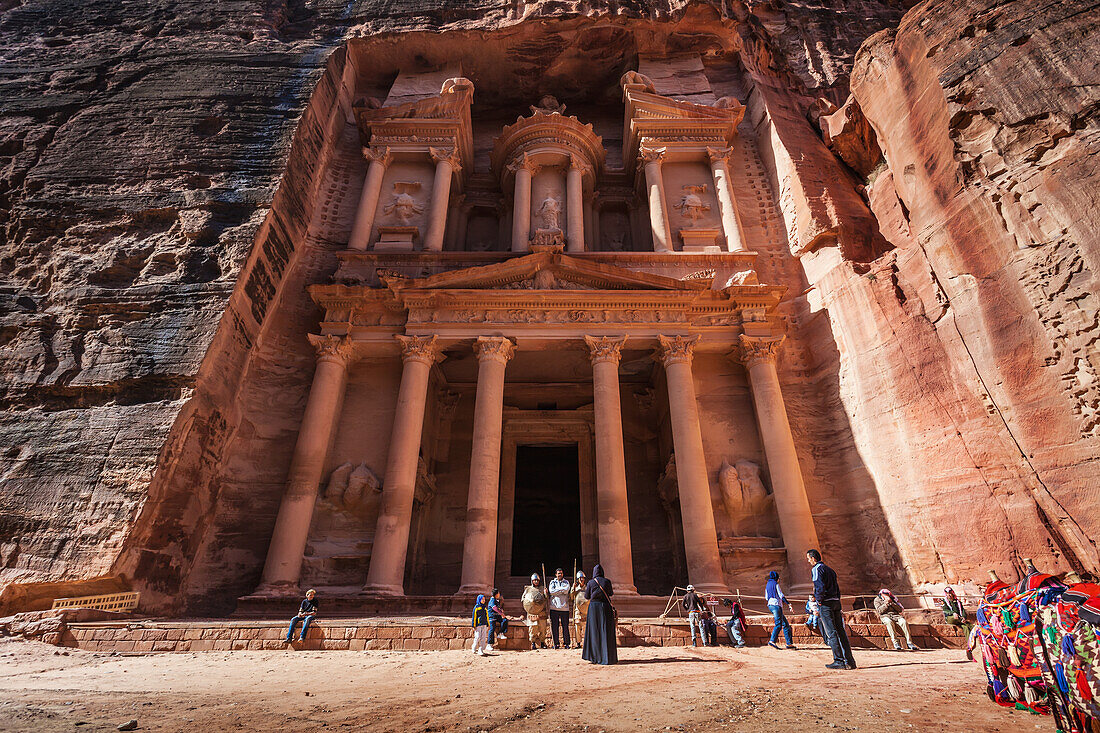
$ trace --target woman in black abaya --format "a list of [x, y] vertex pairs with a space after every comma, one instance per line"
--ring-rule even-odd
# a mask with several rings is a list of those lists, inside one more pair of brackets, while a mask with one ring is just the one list
[[596, 565], [593, 571], [593, 576], [586, 586], [584, 592], [585, 598], [589, 600], [587, 622], [582, 654], [582, 658], [587, 661], [604, 665], [617, 663], [616, 631], [613, 607], [610, 599], [613, 594], [612, 585], [605, 577], [601, 565]]

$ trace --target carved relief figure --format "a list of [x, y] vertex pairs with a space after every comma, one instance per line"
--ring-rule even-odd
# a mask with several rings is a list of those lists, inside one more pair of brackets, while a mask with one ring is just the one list
[[324, 493], [325, 498], [334, 504], [348, 510], [356, 510], [362, 508], [371, 508], [381, 497], [381, 482], [373, 471], [364, 462], [355, 467], [349, 461], [333, 470]]
[[560, 230], [561, 204], [559, 200], [549, 195], [541, 204], [536, 216], [541, 228], [549, 230]]
[[395, 193], [391, 201], [383, 210], [384, 214], [395, 217], [403, 224], [407, 224], [412, 219], [423, 212], [424, 208], [417, 204], [416, 200], [410, 193], [420, 188], [420, 182], [396, 182], [394, 186]]
[[741, 460], [732, 465], [724, 461], [719, 473], [719, 485], [729, 517], [738, 535], [759, 535], [761, 526], [767, 525], [765, 514], [769, 511], [771, 501], [761, 479], [759, 466], [752, 461]]
[[681, 216], [690, 220], [693, 222], [704, 216], [711, 207], [704, 202], [699, 194], [703, 193], [707, 190], [707, 186], [686, 185], [682, 187], [684, 192], [679, 202], [675, 206], [680, 212]]

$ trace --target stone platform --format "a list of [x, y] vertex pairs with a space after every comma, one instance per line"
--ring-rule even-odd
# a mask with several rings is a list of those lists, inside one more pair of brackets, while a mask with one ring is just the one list
[[[168, 620], [149, 619], [132, 621], [69, 624], [59, 635], [42, 640], [64, 646], [88, 650], [130, 653], [283, 649], [288, 620], [196, 619]], [[469, 648], [473, 632], [467, 617], [422, 616], [418, 617], [323, 618], [313, 624], [305, 642], [294, 642], [293, 649], [318, 650], [422, 650], [427, 651]], [[691, 642], [686, 618], [620, 618], [617, 636], [620, 646], [688, 646]], [[966, 641], [958, 629], [947, 625], [910, 623], [915, 643], [922, 648], [961, 648]], [[891, 646], [884, 626], [877, 623], [858, 623], [855, 617], [847, 624], [853, 647], [887, 649]], [[749, 617], [748, 645], [759, 646], [766, 644], [771, 627], [771, 617]], [[507, 650], [530, 649], [526, 628], [520, 623], [512, 623], [507, 640], [496, 648]], [[824, 645], [820, 637], [809, 633], [805, 626], [792, 617], [795, 645]], [[728, 645], [723, 629], [719, 630], [719, 642]]]

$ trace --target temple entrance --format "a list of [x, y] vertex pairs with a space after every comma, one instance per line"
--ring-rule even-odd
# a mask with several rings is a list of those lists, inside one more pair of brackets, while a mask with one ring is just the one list
[[511, 561], [511, 576], [525, 576], [540, 570], [541, 563], [545, 563], [547, 572], [552, 574], [556, 567], [564, 567], [569, 574], [575, 560], [582, 562], [581, 535], [581, 513], [578, 445], [547, 446], [520, 445], [516, 447], [515, 488]]

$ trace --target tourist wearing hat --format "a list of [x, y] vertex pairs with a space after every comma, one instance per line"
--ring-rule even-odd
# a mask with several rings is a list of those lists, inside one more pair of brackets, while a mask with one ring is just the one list
[[775, 619], [768, 646], [779, 649], [777, 642], [781, 631], [782, 631], [787, 649], [794, 649], [792, 628], [789, 622], [785, 617], [782, 606], [786, 605], [793, 615], [793, 608], [787, 600], [779, 585], [779, 573], [773, 570], [769, 573], [765, 587], [765, 594], [766, 602]]
[[584, 594], [589, 603], [586, 629], [582, 654], [583, 659], [591, 663], [606, 665], [617, 663], [616, 614], [611, 598], [613, 594], [612, 584], [604, 575], [601, 565], [596, 565], [593, 570], [593, 577], [586, 585]]
[[305, 597], [301, 603], [297, 615], [292, 618], [290, 624], [284, 643], [292, 643], [295, 629], [300, 622], [302, 626], [299, 641], [304, 641], [311, 623], [314, 619], [318, 611], [318, 604], [316, 600], [316, 592], [313, 588], [306, 592]]
[[903, 608], [900, 602], [889, 589], [882, 588], [874, 600], [874, 607], [877, 614], [885, 626], [889, 635], [895, 651], [901, 651], [901, 647], [896, 637], [895, 626], [900, 627], [905, 637], [909, 651], [915, 651], [919, 648], [913, 643], [907, 622], [902, 613]]
[[526, 621], [532, 650], [546, 648], [547, 616], [548, 597], [542, 585], [539, 574], [534, 572], [531, 576], [531, 584], [525, 587], [521, 599], [526, 616]]
[[702, 599], [697, 595], [694, 585], [689, 584], [686, 589], [686, 594], [681, 600], [684, 608], [687, 612], [690, 631], [693, 646], [706, 645], [706, 634], [702, 618], [702, 613], [704, 606]]
[[583, 571], [578, 571], [570, 592], [572, 613], [572, 631], [575, 648], [581, 648], [585, 637], [587, 614], [589, 602], [585, 597], [584, 592], [587, 583], [587, 579]]

